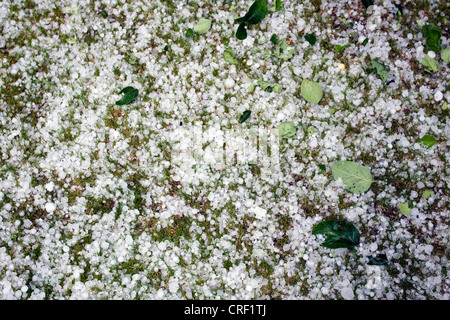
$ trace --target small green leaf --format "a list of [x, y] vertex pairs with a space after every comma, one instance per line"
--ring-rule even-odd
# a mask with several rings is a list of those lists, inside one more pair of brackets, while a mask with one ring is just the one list
[[422, 197], [425, 199], [428, 199], [435, 194], [434, 193], [432, 190], [427, 189], [422, 193]]
[[251, 84], [248, 88], [248, 92], [252, 93], [254, 90], [256, 86], [255, 84]]
[[421, 138], [417, 140], [419, 143], [423, 144], [426, 148], [430, 148], [435, 145], [437, 141], [436, 138], [430, 135], [426, 134]]
[[440, 52], [440, 56], [443, 61], [447, 63], [450, 61], [450, 46], [448, 46]]
[[306, 36], [305, 34], [305, 39], [312, 45], [314, 45], [316, 43], [317, 39], [314, 34], [307, 34]]
[[211, 21], [207, 19], [201, 19], [194, 25], [193, 30], [193, 31], [199, 34], [203, 34], [210, 30], [211, 25]]
[[242, 22], [238, 27], [236, 33], [236, 38], [240, 40], [245, 40], [247, 37], [246, 25], [245, 22]]
[[256, 24], [262, 21], [265, 17], [268, 11], [268, 9], [267, 0], [256, 0], [250, 7], [248, 12], [242, 17], [237, 19], [235, 19], [235, 23], [240, 23], [244, 22], [248, 24]]
[[108, 14], [104, 9], [101, 13], [103, 18], [107, 18], [108, 16]]
[[437, 26], [433, 24], [427, 24], [422, 27], [422, 32], [425, 37], [426, 37], [426, 41], [425, 43], [427, 48], [437, 53], [441, 50], [442, 38], [441, 40], [442, 34], [442, 33], [441, 29]]
[[365, 39], [362, 43], [363, 46], [366, 46], [368, 44], [369, 40], [369, 38], [365, 38]]
[[386, 82], [388, 78], [389, 75], [388, 70], [385, 66], [385, 65], [381, 63], [374, 60], [372, 60], [371, 63], [371, 65], [375, 70], [377, 74], [381, 79], [384, 82]]
[[340, 45], [335, 45], [335, 51], [339, 53], [343, 52], [346, 48], [350, 47], [350, 44], [347, 44], [342, 46]]
[[127, 86], [120, 91], [119, 94], [124, 94], [124, 95], [121, 99], [116, 102], [116, 105], [125, 105], [130, 103], [136, 99], [138, 95], [138, 89], [136, 89], [130, 86]]
[[308, 127], [307, 130], [307, 132], [313, 134], [317, 132], [316, 130], [311, 127]]
[[186, 38], [192, 37], [194, 36], [194, 32], [193, 29], [189, 28], [186, 30], [185, 36], [188, 37]]
[[408, 217], [412, 209], [410, 208], [409, 207], [408, 203], [406, 202], [403, 203], [398, 206], [398, 207], [400, 211], [404, 216]]
[[344, 184], [346, 189], [354, 193], [362, 193], [368, 190], [373, 182], [370, 170], [364, 166], [363, 166], [352, 161], [340, 161], [335, 163], [332, 167], [332, 175], [335, 180], [341, 178]]
[[276, 34], [273, 34], [270, 39], [271, 42], [276, 43], [277, 43], [279, 39], [278, 38]]
[[244, 122], [250, 117], [251, 113], [251, 111], [250, 110], [246, 110], [246, 112], [245, 110], [241, 116], [240, 116], [238, 121], [240, 122], [238, 123], [242, 123]]
[[421, 62], [421, 64], [425, 66], [426, 71], [427, 71], [431, 73], [437, 72], [439, 69], [439, 65], [437, 61], [433, 58], [427, 55], [425, 55], [425, 56]]
[[296, 133], [297, 129], [294, 124], [293, 122], [283, 122], [278, 125], [276, 131], [279, 137], [283, 139], [287, 139], [293, 137]]
[[280, 84], [275, 83], [271, 82], [263, 81], [263, 78], [259, 78], [257, 81], [257, 83], [261, 88], [262, 90], [267, 91], [272, 91], [278, 93], [280, 93], [282, 89], [282, 85]]
[[325, 240], [320, 244], [323, 246], [330, 249], [345, 248], [353, 249], [354, 247], [359, 245], [360, 241], [360, 234], [356, 227], [351, 223], [345, 220], [338, 220], [334, 219], [321, 222], [313, 227], [313, 234], [317, 236], [320, 235], [325, 235]]
[[322, 88], [319, 83], [305, 79], [304, 79], [301, 84], [301, 93], [304, 99], [309, 102], [312, 103], [318, 104], [322, 98], [323, 96], [323, 92]]
[[444, 102], [441, 108], [441, 109], [445, 111], [446, 110], [448, 109], [448, 105], [447, 102]]
[[318, 164], [319, 169], [323, 170], [321, 171], [326, 171], [326, 166], [322, 164]]
[[234, 51], [228, 48], [224, 50], [223, 57], [225, 61], [231, 64], [237, 65], [239, 63], [237, 59], [235, 57]]
[[136, 64], [137, 60], [137, 58], [134, 54], [129, 52], [128, 54], [128, 58], [129, 58], [128, 62], [133, 65]]

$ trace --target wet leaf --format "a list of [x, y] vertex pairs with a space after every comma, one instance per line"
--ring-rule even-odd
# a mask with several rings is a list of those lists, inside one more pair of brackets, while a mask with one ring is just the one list
[[334, 219], [321, 222], [313, 227], [313, 234], [317, 236], [318, 235], [325, 235], [325, 240], [320, 244], [327, 248], [333, 249], [342, 248], [353, 248], [360, 244], [360, 234], [356, 227], [351, 223], [347, 221], [343, 220], [338, 220]]

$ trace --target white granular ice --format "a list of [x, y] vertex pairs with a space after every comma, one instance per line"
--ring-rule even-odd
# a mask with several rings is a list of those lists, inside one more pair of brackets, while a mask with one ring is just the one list
[[51, 212], [55, 211], [56, 209], [56, 205], [54, 203], [50, 202], [48, 203], [46, 203], [45, 207], [46, 211]]
[[352, 288], [348, 287], [343, 287], [340, 292], [342, 296], [345, 300], [353, 300], [354, 298], [354, 293]]
[[440, 91], [436, 91], [434, 95], [434, 98], [436, 102], [437, 102], [441, 101], [443, 97], [443, 93]]

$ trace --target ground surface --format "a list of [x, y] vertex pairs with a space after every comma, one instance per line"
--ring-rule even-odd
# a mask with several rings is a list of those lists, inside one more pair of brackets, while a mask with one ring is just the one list
[[[448, 64], [428, 49], [421, 27], [432, 22], [442, 30], [442, 49], [449, 44], [445, 1], [376, 1], [368, 12], [361, 1], [284, 1], [281, 10], [271, 10], [261, 23], [248, 27], [248, 38], [236, 40], [234, 18], [244, 15], [253, 1], [77, 1], [5, 1], [0, 1], [0, 299], [449, 299], [448, 259], [449, 213], [449, 171]], [[330, 219], [349, 220], [360, 232], [360, 244], [353, 250], [324, 248], [312, 232], [314, 225]], [[374, 180], [366, 192], [353, 194], [331, 175], [333, 164], [346, 159], [368, 167]], [[300, 89], [305, 78], [319, 83], [324, 92], [319, 104], [306, 101]], [[120, 90], [129, 85], [139, 90], [138, 98], [129, 104], [117, 105]], [[291, 138], [279, 139], [274, 131], [281, 122], [293, 122], [297, 131]], [[201, 18], [212, 21], [207, 33], [185, 35]], [[439, 71], [428, 73], [422, 62], [426, 54], [439, 62]], [[389, 74], [385, 82], [373, 69], [372, 60], [384, 65]], [[417, 141], [427, 134], [437, 141], [431, 148]], [[252, 114], [243, 124], [238, 121], [245, 109]], [[224, 59], [225, 49], [231, 49], [236, 60]], [[275, 51], [282, 43], [287, 52], [285, 58]], [[318, 39], [313, 45], [304, 38], [311, 33]], [[383, 265], [370, 265], [369, 257], [376, 258]], [[265, 86], [259, 79], [273, 84]]]

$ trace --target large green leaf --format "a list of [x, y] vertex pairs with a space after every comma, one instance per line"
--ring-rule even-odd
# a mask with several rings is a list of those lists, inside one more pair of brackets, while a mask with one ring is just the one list
[[347, 221], [343, 220], [338, 220], [334, 219], [321, 222], [313, 227], [313, 234], [317, 236], [318, 235], [325, 235], [325, 240], [320, 244], [327, 248], [333, 249], [340, 248], [353, 248], [360, 244], [360, 234], [356, 227], [351, 223]]
[[248, 12], [242, 17], [234, 20], [236, 23], [240, 23], [244, 22], [248, 24], [256, 24], [262, 21], [265, 17], [267, 13], [268, 9], [267, 0], [256, 0], [250, 7]]
[[305, 79], [304, 79], [301, 84], [301, 93], [304, 99], [309, 102], [314, 103], [319, 103], [323, 96], [323, 92], [322, 88], [319, 83]]
[[340, 161], [335, 163], [332, 167], [332, 174], [334, 179], [336, 180], [340, 177], [342, 179], [346, 189], [354, 193], [362, 193], [368, 190], [373, 182], [371, 174], [369, 169], [363, 166], [352, 161]]

